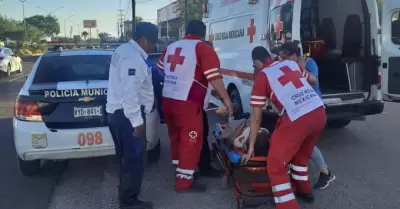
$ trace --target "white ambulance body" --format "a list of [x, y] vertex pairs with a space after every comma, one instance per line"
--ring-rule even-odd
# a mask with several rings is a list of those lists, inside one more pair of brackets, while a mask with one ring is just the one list
[[[236, 115], [246, 112], [251, 112], [250, 99], [253, 82], [253, 65], [251, 57], [251, 50], [257, 46], [263, 46], [270, 50], [286, 41], [297, 40], [302, 41], [303, 51], [317, 62], [319, 69], [319, 83], [328, 115], [328, 126], [340, 128], [349, 124], [351, 120], [364, 120], [366, 115], [380, 114], [384, 107], [379, 89], [380, 83], [379, 66], [380, 50], [378, 9], [375, 0], [229, 0], [210, 0], [203, 7], [204, 16], [203, 20], [206, 24], [208, 41], [212, 43], [221, 61], [221, 70], [224, 75], [224, 82], [234, 104]], [[211, 102], [220, 107], [221, 102], [213, 91]]]
[[383, 98], [386, 100], [396, 102], [400, 102], [400, 0], [382, 0], [382, 43], [382, 64], [381, 68], [382, 80], [388, 82], [382, 82], [382, 88]]

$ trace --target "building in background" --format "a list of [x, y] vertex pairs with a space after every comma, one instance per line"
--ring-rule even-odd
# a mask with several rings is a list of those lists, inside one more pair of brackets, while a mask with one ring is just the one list
[[182, 37], [183, 33], [183, 24], [184, 20], [175, 13], [175, 8], [176, 2], [174, 2], [164, 7], [157, 10], [157, 21], [159, 29], [159, 36], [161, 40], [177, 40]]

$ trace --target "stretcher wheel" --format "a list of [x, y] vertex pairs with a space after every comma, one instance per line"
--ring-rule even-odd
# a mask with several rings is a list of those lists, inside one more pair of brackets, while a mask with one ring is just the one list
[[235, 198], [236, 208], [239, 209], [243, 209], [245, 204], [244, 195], [239, 193], [236, 189], [235, 192]]

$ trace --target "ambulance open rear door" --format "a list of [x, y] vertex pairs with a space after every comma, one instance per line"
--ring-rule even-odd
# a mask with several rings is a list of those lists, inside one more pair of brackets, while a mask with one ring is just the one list
[[382, 0], [382, 19], [381, 23], [382, 27], [382, 42], [381, 61], [382, 91], [384, 100], [389, 101], [396, 102], [400, 102], [400, 0]]

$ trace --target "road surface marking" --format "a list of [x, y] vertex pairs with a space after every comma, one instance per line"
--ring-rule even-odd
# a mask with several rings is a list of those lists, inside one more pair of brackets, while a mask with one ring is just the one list
[[23, 74], [25, 75], [20, 75], [14, 78], [9, 80], [8, 82], [12, 82], [16, 80], [18, 80], [29, 75], [30, 74]]

